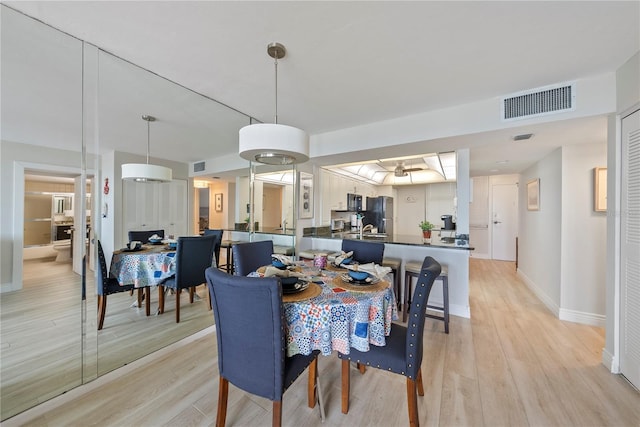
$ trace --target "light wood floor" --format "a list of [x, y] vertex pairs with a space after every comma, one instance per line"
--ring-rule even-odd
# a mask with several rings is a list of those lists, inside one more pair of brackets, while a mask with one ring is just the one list
[[[421, 424], [428, 426], [640, 426], [640, 395], [622, 377], [610, 374], [600, 362], [604, 338], [602, 329], [557, 320], [515, 275], [513, 263], [471, 259], [470, 301], [472, 320], [452, 316], [449, 335], [444, 334], [441, 322], [427, 319], [422, 368], [426, 396], [418, 398]], [[27, 425], [54, 426], [62, 425], [151, 426], [214, 425], [216, 412], [218, 377], [215, 337], [212, 332], [144, 363], [99, 387], [44, 411], [34, 411]], [[402, 426], [408, 424], [404, 377], [369, 368], [363, 376], [353, 369], [350, 412], [344, 416], [340, 410], [340, 363], [336, 356], [320, 357], [319, 365], [327, 416], [325, 425]], [[271, 425], [271, 402], [249, 395], [230, 385], [227, 425], [246, 426]], [[283, 424], [291, 426], [321, 426], [319, 411], [306, 408], [306, 377], [301, 377], [285, 394], [283, 404]]]
[[[189, 305], [188, 292], [183, 292], [181, 298], [181, 323], [175, 324], [175, 295], [167, 295], [164, 315], [155, 316], [158, 297], [156, 287], [151, 290], [151, 316], [147, 317], [144, 308], [131, 307], [136, 298], [126, 292], [109, 295], [104, 328], [96, 334], [95, 295], [87, 310], [87, 328], [91, 330], [85, 338], [97, 340], [98, 357], [82, 366], [81, 317], [81, 276], [72, 272], [71, 263], [59, 263], [47, 258], [24, 261], [23, 289], [1, 295], [0, 326], [1, 337], [0, 396], [2, 418], [7, 418], [82, 384], [82, 374], [92, 371], [102, 375], [147, 355], [213, 324], [213, 314], [208, 308], [205, 286], [196, 288], [201, 300]], [[87, 277], [87, 293], [95, 293], [95, 285], [92, 277]]]

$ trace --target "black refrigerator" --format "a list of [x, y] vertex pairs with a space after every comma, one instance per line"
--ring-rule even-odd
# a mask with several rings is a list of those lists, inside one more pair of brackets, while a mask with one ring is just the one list
[[380, 196], [376, 197], [367, 197], [367, 218], [374, 227], [377, 227], [379, 233], [385, 233], [392, 237], [394, 228], [393, 221], [393, 198], [388, 196]]

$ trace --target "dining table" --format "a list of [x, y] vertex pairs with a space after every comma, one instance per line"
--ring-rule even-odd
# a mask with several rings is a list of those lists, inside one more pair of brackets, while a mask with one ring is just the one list
[[[351, 283], [347, 280], [347, 270], [330, 265], [322, 269], [315, 268], [313, 261], [296, 261], [292, 267], [311, 280], [308, 287], [300, 292], [283, 295], [287, 337], [287, 357], [299, 354], [307, 355], [316, 350], [320, 350], [323, 355], [330, 355], [334, 351], [349, 355], [351, 347], [360, 351], [368, 351], [371, 345], [384, 346], [390, 333], [393, 321], [399, 319], [391, 275], [387, 274], [383, 279], [377, 279], [374, 283], [362, 285]], [[263, 276], [266, 267], [262, 267], [249, 276]]]
[[132, 285], [136, 288], [145, 289], [145, 305], [146, 315], [150, 316], [150, 287], [158, 285], [175, 274], [176, 256], [175, 249], [165, 244], [145, 244], [136, 250], [132, 250], [125, 248], [113, 252], [110, 269], [110, 275], [117, 280], [121, 286]]

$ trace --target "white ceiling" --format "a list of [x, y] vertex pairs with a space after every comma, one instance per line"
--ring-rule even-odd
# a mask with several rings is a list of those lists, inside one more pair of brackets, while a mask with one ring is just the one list
[[[147, 1], [135, 2], [7, 2], [3, 3], [192, 90], [266, 122], [273, 121], [274, 105], [273, 63], [266, 53], [266, 45], [274, 40], [284, 44], [289, 54], [279, 63], [279, 122], [299, 127], [315, 134], [420, 113], [616, 70], [640, 48], [640, 2], [580, 2], [360, 2], [220, 2]], [[111, 68], [111, 81], [106, 75], [102, 96], [130, 96], [140, 91], [146, 101], [112, 102], [119, 107], [104, 115], [103, 141], [115, 149], [142, 154], [146, 151], [146, 126], [139, 117], [143, 113], [159, 117], [152, 127], [152, 155], [182, 161], [195, 161], [237, 151], [237, 127], [247, 123], [249, 118], [234, 113], [224, 117], [236, 126], [233, 131], [212, 136], [223, 127], [213, 124], [217, 116], [207, 99], [181, 89], [183, 95], [160, 96], [158, 87], [169, 83], [140, 82], [143, 77], [128, 80], [117, 74], [136, 68], [107, 57], [100, 63]], [[562, 144], [606, 140], [606, 119], [597, 117], [534, 126], [534, 144], [510, 142], [514, 130], [472, 136], [487, 139], [483, 147], [471, 149], [471, 175], [488, 174], [498, 167], [501, 173], [518, 172]], [[3, 138], [39, 144], [56, 136], [19, 122], [19, 109], [3, 118]], [[3, 116], [8, 106], [21, 104], [3, 86]], [[59, 129], [60, 145], [68, 140]], [[56, 114], [49, 109], [42, 121]], [[25, 74], [17, 71], [14, 84]], [[508, 164], [495, 165], [498, 160], [509, 160]], [[184, 103], [199, 105], [185, 109]]]

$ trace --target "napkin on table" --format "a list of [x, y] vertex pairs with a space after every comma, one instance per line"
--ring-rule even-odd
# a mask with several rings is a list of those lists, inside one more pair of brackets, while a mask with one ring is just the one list
[[274, 259], [281, 262], [286, 266], [293, 265], [293, 261], [292, 261], [291, 257], [285, 255], [277, 254], [272, 254], [272, 259]]
[[389, 267], [381, 266], [372, 262], [373, 263], [361, 264], [348, 264], [343, 266], [346, 268], [355, 271], [359, 271], [366, 272], [375, 277], [379, 279], [384, 279], [387, 274], [391, 272], [391, 268]]
[[341, 266], [341, 264], [344, 260], [352, 257], [353, 255], [353, 251], [346, 252], [346, 254], [343, 250], [340, 255], [336, 256], [334, 260], [334, 264], [337, 266]]
[[278, 276], [279, 277], [297, 277], [308, 281], [309, 279], [303, 273], [294, 271], [286, 270], [282, 270], [272, 266], [266, 266], [264, 274], [264, 277]]
[[150, 239], [148, 240], [155, 240], [160, 239], [160, 236], [156, 235], [158, 234], [154, 234], [148, 238]]

